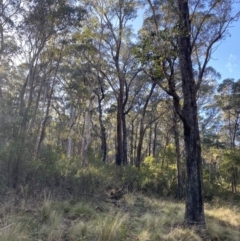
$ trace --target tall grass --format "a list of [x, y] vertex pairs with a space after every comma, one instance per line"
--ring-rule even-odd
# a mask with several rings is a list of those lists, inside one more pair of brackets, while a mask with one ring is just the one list
[[114, 241], [123, 240], [124, 233], [123, 228], [123, 226], [126, 221], [128, 217], [128, 215], [126, 214], [122, 214], [120, 211], [119, 213], [111, 215], [107, 215], [99, 224], [98, 226], [99, 230], [99, 236], [98, 241]]
[[[65, 240], [72, 241], [157, 241], [205, 241], [206, 239], [202, 237], [193, 229], [189, 229], [185, 228], [181, 225], [184, 218], [184, 204], [170, 199], [151, 198], [138, 193], [128, 193], [124, 198], [116, 203], [109, 200], [97, 200], [72, 202], [71, 199], [63, 201], [58, 201], [49, 195], [45, 195], [44, 199], [38, 202], [29, 200], [27, 205], [22, 205], [20, 201], [17, 206], [12, 200], [0, 203], [0, 241], [36, 241], [40, 240], [53, 241], [61, 241]], [[240, 233], [240, 207], [213, 203], [206, 205], [206, 221], [209, 234], [209, 240], [220, 241], [239, 241]]]

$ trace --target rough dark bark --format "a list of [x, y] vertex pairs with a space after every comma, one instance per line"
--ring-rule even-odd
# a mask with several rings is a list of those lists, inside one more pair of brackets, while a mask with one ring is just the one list
[[136, 165], [136, 159], [137, 147], [138, 133], [139, 126], [140, 124], [138, 118], [137, 121], [135, 129], [134, 141], [133, 148], [133, 157], [134, 163], [132, 164]]
[[117, 131], [116, 156], [116, 163], [119, 167], [123, 162], [124, 155], [123, 152], [123, 137], [122, 133], [123, 127], [122, 119], [123, 113], [123, 83], [120, 82], [120, 87], [119, 94], [117, 102]]
[[140, 125], [139, 137], [138, 137], [139, 139], [137, 147], [137, 155], [135, 163], [136, 167], [138, 167], [139, 169], [141, 161], [142, 148], [143, 140], [146, 128], [144, 128], [143, 121], [143, 120], [142, 118]]
[[106, 133], [106, 129], [103, 122], [103, 115], [102, 106], [102, 102], [105, 97], [105, 96], [102, 86], [101, 89], [101, 96], [98, 92], [97, 94], [98, 100], [98, 109], [99, 115], [98, 117], [100, 126], [100, 130], [101, 146], [101, 161], [104, 162], [106, 161], [107, 155], [107, 148]]
[[130, 165], [133, 165], [134, 163], [134, 123], [135, 119], [136, 118], [132, 119], [131, 124], [131, 129], [130, 144]]
[[205, 222], [203, 198], [202, 191], [201, 158], [201, 150], [198, 120], [198, 116], [196, 98], [196, 90], [193, 72], [191, 56], [192, 48], [191, 50], [190, 34], [191, 30], [190, 23], [188, 1], [182, 0], [178, 0], [179, 20], [179, 31], [178, 43], [179, 51], [179, 60], [182, 79], [182, 89], [184, 102], [182, 112], [180, 116], [183, 122], [184, 130], [184, 137], [186, 157], [187, 172], [186, 195], [185, 224], [188, 226], [199, 226], [205, 227]]
[[123, 130], [123, 165], [126, 165], [128, 161], [127, 160], [127, 155], [128, 151], [127, 144], [127, 131], [126, 120], [126, 116], [124, 113], [122, 117], [123, 119], [122, 118]]

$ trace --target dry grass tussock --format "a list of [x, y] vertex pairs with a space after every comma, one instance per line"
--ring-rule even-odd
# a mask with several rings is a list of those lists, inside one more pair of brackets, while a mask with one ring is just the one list
[[[184, 204], [170, 199], [150, 198], [138, 193], [126, 193], [122, 199], [116, 201], [109, 198], [98, 200], [92, 197], [81, 201], [81, 199], [60, 201], [50, 195], [44, 197], [42, 201], [24, 200], [17, 203], [11, 199], [5, 199], [0, 205], [0, 241], [37, 241], [41, 240], [54, 241], [124, 241], [157, 241], [161, 240], [166, 241], [205, 241], [206, 239], [200, 236], [192, 229], [183, 228], [182, 224], [184, 215]], [[206, 208], [206, 213], [207, 225], [209, 232], [209, 240], [239, 241], [240, 233], [240, 207], [225, 205], [220, 206], [208, 204]]]

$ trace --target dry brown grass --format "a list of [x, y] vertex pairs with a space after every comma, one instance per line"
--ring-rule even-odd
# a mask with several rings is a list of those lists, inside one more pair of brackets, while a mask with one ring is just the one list
[[[138, 193], [127, 193], [123, 199], [116, 202], [109, 200], [97, 200], [91, 199], [83, 201], [75, 201], [73, 205], [71, 200], [59, 201], [54, 200], [50, 195], [40, 202], [21, 202], [17, 205], [12, 200], [2, 202], [0, 206], [0, 241], [33, 241], [37, 240], [58, 241], [66, 240], [71, 241], [77, 240], [82, 241], [157, 241], [161, 240], [166, 241], [206, 241], [193, 229], [186, 229], [182, 225], [184, 214], [184, 204], [170, 199], [150, 198]], [[239, 241], [240, 233], [240, 208], [236, 206], [223, 205], [220, 207], [214, 204], [206, 206], [206, 218], [209, 235], [209, 240]]]

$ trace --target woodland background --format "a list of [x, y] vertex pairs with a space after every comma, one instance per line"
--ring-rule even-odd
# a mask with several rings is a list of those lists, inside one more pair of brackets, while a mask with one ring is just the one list
[[[26, 197], [40, 197], [44, 189], [56, 195], [82, 197], [100, 192], [106, 187], [114, 183], [115, 189], [123, 184], [130, 192], [140, 192], [183, 200], [186, 192], [186, 170], [183, 124], [174, 105], [177, 96], [180, 109], [183, 105], [183, 95], [178, 50], [179, 21], [176, 17], [175, 1], [93, 0], [72, 1], [68, 0], [1, 0], [0, 5], [0, 172], [0, 194], [4, 195], [11, 190]], [[221, 82], [219, 70], [207, 65], [217, 43], [227, 36], [229, 26], [239, 17], [234, 1], [198, 1], [190, 0], [189, 4], [191, 28], [192, 64], [197, 91], [196, 96], [202, 156], [202, 176], [205, 201], [220, 200], [239, 201], [240, 167], [240, 80], [226, 79]], [[142, 28], [136, 33], [131, 25], [143, 5], [146, 9]]]

